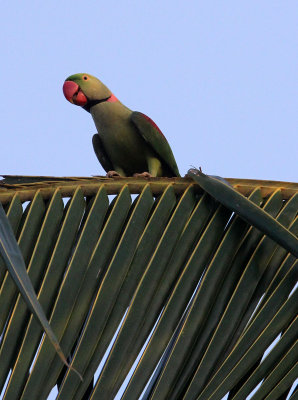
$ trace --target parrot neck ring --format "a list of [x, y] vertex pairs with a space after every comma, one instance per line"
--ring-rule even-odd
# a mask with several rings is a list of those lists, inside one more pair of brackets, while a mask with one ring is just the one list
[[90, 112], [91, 107], [100, 103], [106, 102], [111, 103], [117, 102], [118, 100], [115, 95], [114, 96], [113, 94], [108, 97], [103, 99], [97, 100], [89, 100], [88, 103], [83, 106], [83, 107], [86, 111]]

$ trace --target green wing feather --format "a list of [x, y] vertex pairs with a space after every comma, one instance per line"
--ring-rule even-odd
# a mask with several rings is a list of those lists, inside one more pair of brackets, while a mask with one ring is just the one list
[[113, 170], [114, 168], [111, 161], [108, 156], [105, 150], [99, 134], [95, 134], [92, 139], [92, 143], [93, 145], [94, 151], [100, 163], [106, 172]]
[[151, 146], [158, 155], [164, 165], [169, 171], [173, 176], [180, 176], [179, 172], [173, 153], [167, 140], [158, 127], [149, 117], [144, 114], [140, 112], [132, 112], [131, 116], [131, 120], [147, 143]]

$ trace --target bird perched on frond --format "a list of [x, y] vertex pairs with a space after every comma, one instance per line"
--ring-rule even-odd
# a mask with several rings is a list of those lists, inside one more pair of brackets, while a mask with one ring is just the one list
[[147, 177], [169, 177], [180, 176], [174, 156], [167, 140], [155, 123], [149, 117], [139, 112], [134, 112], [121, 103], [107, 87], [98, 79], [90, 74], [80, 73], [70, 76], [64, 81], [63, 92], [67, 100], [74, 104], [83, 108], [91, 114], [98, 132], [94, 135], [92, 140], [95, 153], [99, 161], [107, 173], [107, 177], [140, 175]]

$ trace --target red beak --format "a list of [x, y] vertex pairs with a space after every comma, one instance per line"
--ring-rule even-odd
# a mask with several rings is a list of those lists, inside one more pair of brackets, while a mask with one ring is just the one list
[[79, 106], [83, 106], [87, 104], [88, 101], [86, 97], [79, 87], [75, 82], [71, 81], [65, 81], [63, 87], [63, 92], [66, 99], [70, 102], [74, 104]]

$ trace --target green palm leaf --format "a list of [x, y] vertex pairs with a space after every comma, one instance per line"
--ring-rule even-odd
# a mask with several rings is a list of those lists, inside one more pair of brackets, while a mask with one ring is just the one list
[[242, 195], [231, 187], [224, 183], [220, 180], [204, 174], [200, 170], [195, 170], [196, 173], [189, 172], [189, 175], [200, 184], [200, 186], [221, 203], [241, 216], [248, 222], [259, 229], [271, 238], [291, 252], [296, 257], [298, 257], [298, 239], [290, 232], [266, 213], [261, 210], [261, 209], [250, 202]]
[[[42, 307], [71, 365], [82, 373], [84, 381], [65, 367], [39, 323], [28, 311], [28, 307], [7, 271], [4, 259], [0, 258], [0, 387], [3, 392], [3, 400], [46, 400], [52, 389], [58, 384], [58, 400], [114, 399], [120, 397], [124, 400], [150, 399], [163, 400], [220, 400], [228, 394], [229, 399], [243, 400], [257, 387], [252, 399], [285, 399], [295, 379], [297, 370], [297, 283], [298, 185], [294, 183], [227, 179], [228, 185], [221, 180], [200, 174], [187, 178], [71, 178], [6, 176], [0, 188], [0, 200], [5, 208], [5, 218], [22, 253], [23, 267]], [[264, 355], [278, 334], [281, 338], [265, 358]], [[26, 200], [29, 205], [22, 211]]]
[[67, 367], [69, 366], [58, 341], [50, 325], [38, 300], [30, 279], [27, 273], [23, 257], [14, 235], [10, 224], [1, 204], [0, 205], [0, 251], [7, 268], [12, 278], [33, 314], [39, 321], [56, 351], [61, 359]]

